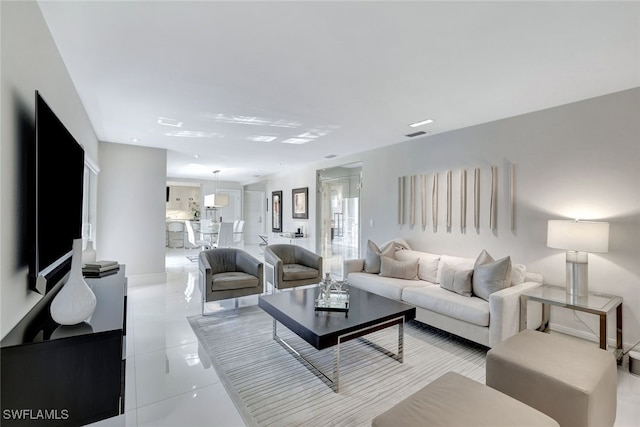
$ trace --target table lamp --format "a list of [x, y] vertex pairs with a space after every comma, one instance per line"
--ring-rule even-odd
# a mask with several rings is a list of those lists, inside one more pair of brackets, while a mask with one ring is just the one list
[[588, 293], [588, 252], [603, 253], [608, 251], [609, 231], [609, 222], [599, 222], [572, 220], [548, 220], [547, 247], [566, 250], [566, 280], [567, 294], [574, 297], [586, 297]]

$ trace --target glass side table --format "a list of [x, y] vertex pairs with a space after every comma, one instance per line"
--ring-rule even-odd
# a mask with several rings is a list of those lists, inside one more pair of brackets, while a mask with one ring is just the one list
[[562, 287], [550, 285], [543, 285], [523, 293], [520, 297], [520, 330], [527, 329], [527, 309], [528, 301], [540, 302], [542, 306], [542, 323], [538, 331], [549, 332], [550, 309], [552, 305], [569, 309], [598, 315], [600, 328], [599, 344], [602, 349], [607, 349], [607, 315], [616, 308], [616, 348], [614, 352], [619, 365], [622, 360], [622, 297], [593, 292], [589, 292], [586, 297], [577, 297], [567, 294], [566, 289]]

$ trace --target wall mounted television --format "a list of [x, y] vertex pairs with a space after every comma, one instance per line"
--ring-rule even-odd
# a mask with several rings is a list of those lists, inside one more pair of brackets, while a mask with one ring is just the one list
[[73, 240], [82, 237], [82, 220], [84, 173], [84, 150], [47, 104], [40, 93], [36, 91], [36, 109], [35, 120], [36, 124], [35, 149], [31, 160], [35, 176], [31, 176], [31, 201], [32, 205], [30, 239], [32, 243], [29, 264], [29, 288], [43, 294], [47, 292], [60, 281], [70, 269]]

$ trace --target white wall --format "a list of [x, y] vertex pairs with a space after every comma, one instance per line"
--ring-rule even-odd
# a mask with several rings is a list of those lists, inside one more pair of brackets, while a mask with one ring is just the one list
[[[278, 233], [272, 233], [272, 191], [283, 191], [282, 202], [282, 228], [283, 232], [294, 232], [299, 227], [303, 229], [308, 238], [304, 243], [307, 248], [315, 250], [317, 242], [316, 223], [317, 214], [316, 209], [316, 180], [317, 180], [315, 168], [309, 168], [305, 167], [269, 176], [267, 183], [268, 215], [266, 223], [266, 232], [269, 236], [270, 242], [277, 241]], [[292, 190], [298, 188], [303, 188], [308, 186], [309, 210], [309, 219], [303, 219], [293, 218], [292, 207]]]
[[[624, 342], [633, 344], [640, 339], [640, 132], [640, 88], [547, 110], [434, 136], [368, 153], [363, 157], [363, 240], [383, 241], [398, 236], [406, 238], [416, 249], [474, 257], [485, 247], [495, 258], [510, 255], [515, 262], [526, 264], [530, 270], [543, 273], [547, 283], [561, 285], [565, 283], [565, 252], [545, 247], [547, 219], [575, 218], [607, 221], [611, 223], [609, 253], [589, 255], [590, 290], [623, 296]], [[398, 175], [440, 172], [439, 228], [435, 233], [429, 224], [425, 231], [419, 226], [397, 225], [396, 188]], [[458, 198], [453, 199], [453, 227], [449, 233], [445, 226], [444, 172], [454, 170], [454, 195], [457, 195], [457, 170], [467, 168], [469, 191], [473, 183], [471, 171], [476, 167], [482, 168], [481, 226], [478, 232], [473, 227], [473, 213], [470, 192], [467, 207], [467, 233], [460, 232]], [[498, 229], [495, 233], [489, 228], [489, 189], [491, 164], [499, 167], [499, 196]], [[516, 231], [510, 231], [506, 174], [508, 162], [514, 163], [516, 172]], [[552, 322], [588, 335], [588, 330], [567, 311], [553, 310]], [[595, 316], [579, 315], [593, 329], [598, 331]], [[614, 325], [610, 321], [609, 336], [614, 336]], [[374, 219], [375, 228], [368, 227], [369, 219]], [[380, 198], [379, 194], [389, 194], [389, 198]]]
[[[315, 165], [304, 169], [269, 177], [269, 191], [284, 189], [284, 225], [290, 223], [291, 186], [309, 186], [312, 195], [315, 183], [315, 170], [360, 160], [363, 164], [363, 187], [361, 193], [362, 248], [368, 239], [380, 243], [396, 237], [403, 237], [418, 250], [462, 256], [475, 257], [485, 248], [496, 258], [510, 255], [514, 262], [526, 264], [529, 270], [543, 274], [547, 283], [561, 285], [565, 282], [565, 252], [545, 247], [547, 219], [574, 218], [608, 221], [611, 225], [609, 253], [589, 255], [590, 290], [623, 296], [623, 341], [629, 346], [640, 340], [640, 124], [640, 88], [577, 103], [419, 139]], [[439, 227], [434, 233], [430, 216], [427, 228], [423, 230], [418, 209], [415, 227], [397, 225], [397, 177], [406, 175], [430, 173], [429, 185], [434, 172], [439, 172]], [[489, 188], [492, 164], [499, 167], [498, 229], [495, 233], [489, 227]], [[509, 162], [516, 165], [516, 231], [512, 232], [509, 226], [506, 170]], [[468, 172], [467, 229], [464, 234], [460, 229], [458, 170], [463, 168]], [[566, 310], [552, 310], [552, 323], [586, 337], [591, 333]], [[473, 206], [471, 193], [474, 168], [481, 168], [481, 226], [477, 232], [473, 227]], [[445, 172], [453, 170], [453, 227], [448, 231], [445, 226]], [[596, 316], [579, 315], [593, 330], [598, 331]], [[608, 331], [609, 337], [614, 337], [614, 323], [610, 321]], [[315, 205], [308, 221], [315, 222]]]
[[166, 223], [165, 218], [166, 196], [166, 150], [122, 144], [100, 142], [99, 147], [101, 162], [98, 191], [98, 222], [96, 227], [97, 255], [99, 259], [116, 260], [125, 265], [130, 284], [157, 283], [165, 280], [165, 239]]
[[19, 177], [19, 159], [22, 139], [33, 136], [24, 134], [35, 127], [35, 90], [39, 90], [48, 104], [80, 144], [84, 147], [86, 156], [97, 163], [98, 158], [98, 142], [93, 129], [39, 9], [38, 4], [32, 1], [10, 2], [1, 1], [0, 6], [1, 71], [0, 106], [1, 110], [0, 179], [0, 236], [0, 334], [4, 337], [11, 329], [34, 305], [40, 298], [39, 294], [29, 291], [27, 287], [27, 265], [19, 254], [20, 241], [24, 239], [20, 220], [24, 215], [19, 212], [20, 193], [24, 188]]

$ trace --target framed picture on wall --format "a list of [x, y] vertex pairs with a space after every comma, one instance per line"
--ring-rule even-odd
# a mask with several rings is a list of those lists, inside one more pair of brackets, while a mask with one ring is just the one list
[[282, 197], [283, 191], [273, 191], [272, 194], [272, 232], [282, 232]]
[[305, 188], [292, 189], [292, 217], [299, 219], [308, 219], [308, 187]]

